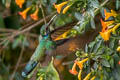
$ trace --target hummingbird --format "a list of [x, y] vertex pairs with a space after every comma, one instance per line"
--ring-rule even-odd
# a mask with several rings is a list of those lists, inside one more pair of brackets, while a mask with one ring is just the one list
[[31, 57], [29, 61], [26, 65], [22, 72], [22, 76], [25, 77], [26, 77], [32, 72], [39, 62], [41, 59], [42, 61], [42, 59], [45, 55], [46, 51], [48, 54], [48, 55], [52, 53], [53, 52], [51, 51], [56, 49], [56, 44], [55, 43], [51, 38], [51, 34], [49, 28], [50, 25], [54, 19], [57, 15], [54, 15], [50, 21], [46, 24], [42, 26], [40, 30], [39, 43], [36, 49]]

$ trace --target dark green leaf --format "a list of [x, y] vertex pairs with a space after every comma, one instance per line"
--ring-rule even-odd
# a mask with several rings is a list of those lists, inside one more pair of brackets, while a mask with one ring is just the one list
[[54, 67], [53, 64], [53, 57], [52, 60], [49, 65], [43, 68], [39, 69], [38, 73], [37, 74], [37, 79], [35, 80], [40, 80], [40, 78], [43, 78], [45, 80], [60, 80], [58, 73]]
[[90, 50], [89, 52], [92, 53], [93, 50], [96, 43], [95, 42], [95, 41], [91, 42], [90, 42], [88, 46], [89, 46]]
[[49, 66], [48, 67], [49, 73], [50, 71], [53, 75], [51, 80], [60, 80], [58, 72], [56, 70], [53, 65], [53, 57], [52, 60]]
[[102, 43], [102, 40], [99, 40], [96, 45], [95, 45], [93, 53], [94, 52], [95, 54], [100, 47]]
[[103, 46], [102, 48], [101, 48], [97, 51], [96, 55], [99, 55], [104, 53], [105, 49]]
[[81, 20], [83, 18], [81, 14], [77, 12], [75, 12], [75, 18], [79, 20]]
[[114, 66], [114, 59], [112, 57], [112, 60], [111, 58], [109, 62], [111, 67], [113, 68]]
[[110, 65], [108, 61], [104, 59], [102, 59], [101, 62], [102, 65], [106, 67], [110, 67]]
[[110, 42], [109, 46], [112, 50], [114, 47], [115, 43], [115, 39], [112, 39]]
[[58, 1], [56, 0], [50, 0], [51, 5], [52, 5]]
[[91, 25], [91, 28], [95, 29], [96, 28], [95, 25], [94, 18], [92, 16], [90, 21]]

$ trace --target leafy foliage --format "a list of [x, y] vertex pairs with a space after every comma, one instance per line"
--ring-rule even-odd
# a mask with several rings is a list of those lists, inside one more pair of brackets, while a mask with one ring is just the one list
[[[119, 80], [120, 78], [120, 41], [120, 0], [66, 0], [68, 1], [62, 0], [0, 0], [0, 80], [28, 80], [21, 76], [21, 72], [30, 58], [33, 53], [35, 53], [35, 49], [37, 49], [37, 53], [37, 57], [36, 61], [32, 60], [34, 64], [32, 66], [40, 62], [40, 65], [46, 63], [45, 60], [49, 63], [49, 58], [51, 58], [51, 52], [54, 56], [56, 53], [56, 47], [58, 47], [57, 49], [61, 54], [57, 54], [58, 56], [62, 56], [53, 66], [53, 62], [57, 59], [53, 59], [48, 66], [42, 67], [37, 67], [37, 73], [33, 73], [36, 71], [33, 71], [32, 76], [33, 80], [66, 80], [64, 79], [75, 80], [91, 79], [100, 80]], [[90, 32], [87, 34], [91, 34], [91, 40], [97, 31], [99, 33], [98, 27], [99, 29], [102, 25], [102, 29], [100, 33], [95, 39], [95, 40], [86, 45], [80, 44], [75, 45], [76, 49], [71, 49], [76, 53], [76, 57], [70, 54], [63, 54], [65, 48], [69, 48], [69, 47], [73, 48], [75, 46], [69, 41], [77, 42], [79, 39], [79, 42], [83, 43], [90, 40], [87, 37], [86, 32]], [[49, 26], [50, 27], [46, 28], [46, 23], [56, 14], [58, 15]], [[44, 47], [40, 49], [35, 47], [39, 46], [44, 38], [46, 39]], [[75, 66], [72, 67], [71, 72], [76, 74], [75, 76], [70, 74], [69, 70], [74, 59], [75, 59], [74, 64]], [[39, 57], [38, 53], [43, 50], [43, 54], [46, 56]], [[55, 40], [51, 38], [53, 32], [57, 33], [55, 36]], [[74, 22], [71, 28], [67, 28], [69, 24]], [[96, 31], [91, 33], [89, 30], [94, 30], [92, 29], [96, 29]], [[44, 29], [40, 28], [45, 23]], [[83, 50], [81, 47], [81, 45], [86, 47]], [[61, 46], [56, 45], [58, 41]], [[77, 37], [82, 36], [83, 40]], [[69, 62], [63, 65], [64, 61]], [[64, 26], [64, 29], [58, 28]], [[69, 53], [73, 53], [73, 51], [68, 51]], [[45, 37], [47, 36], [49, 35], [49, 39]], [[38, 36], [40, 36], [40, 40], [38, 40]], [[59, 51], [61, 47], [63, 51]], [[43, 59], [43, 62], [38, 60]], [[63, 45], [68, 44], [67, 47]], [[80, 45], [77, 48], [76, 45]], [[100, 22], [100, 17], [101, 19], [101, 25]], [[42, 35], [43, 32], [45, 35]], [[78, 39], [76, 40], [73, 39]], [[46, 59], [47, 56], [47, 61]]]
[[39, 68], [36, 76], [37, 76], [37, 79], [35, 80], [60, 80], [58, 73], [54, 67], [53, 64], [53, 59], [54, 61], [53, 57], [52, 60], [48, 66], [40, 69]]

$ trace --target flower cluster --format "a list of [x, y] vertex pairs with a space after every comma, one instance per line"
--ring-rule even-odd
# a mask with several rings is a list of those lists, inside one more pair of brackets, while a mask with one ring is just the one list
[[102, 28], [102, 32], [101, 30], [100, 34], [105, 41], [108, 41], [110, 37], [111, 32], [114, 34], [116, 34], [116, 29], [120, 26], [120, 22], [119, 24], [118, 22], [117, 25], [115, 21], [107, 21], [106, 20], [108, 20], [108, 18], [112, 16], [112, 17], [116, 18], [118, 15], [115, 11], [111, 10], [111, 13], [106, 11], [105, 9], [104, 11], [105, 15], [105, 22], [101, 19]]
[[[26, 19], [28, 11], [31, 11], [29, 10], [33, 7], [31, 6], [27, 8], [23, 11], [18, 13], [20, 14], [18, 15], [21, 15], [24, 20]], [[34, 20], [38, 20], [38, 16], [39, 8], [37, 6], [36, 9], [34, 13], [29, 16]]]
[[[61, 13], [61, 11], [64, 5], [65, 6], [68, 2], [69, 1], [64, 1], [66, 2], [63, 2], [57, 5], [54, 3], [54, 7], [56, 8], [58, 13]], [[68, 5], [63, 9], [62, 13], [65, 14], [71, 6], [72, 5]]]
[[[27, 13], [31, 10], [32, 6], [29, 7], [24, 10], [25, 11], [19, 12], [19, 16], [20, 14], [24, 20], [26, 19], [27, 15]], [[39, 9], [37, 5], [36, 8], [35, 12], [30, 15], [30, 17], [34, 20], [38, 20], [38, 17]], [[22, 6], [25, 2], [25, 0], [15, 0], [16, 4], [21, 8], [22, 8]]]
[[[82, 74], [83, 66], [86, 61], [88, 61], [88, 58], [86, 58], [80, 61], [76, 60], [75, 61], [71, 70], [69, 70], [70, 73], [74, 75], [77, 75], [78, 73], [78, 79], [81, 80], [82, 80], [82, 76], [81, 78]], [[89, 80], [92, 73], [91, 71], [83, 80]], [[79, 74], [76, 69], [77, 65], [78, 66], [80, 70], [79, 69]], [[90, 79], [93, 80], [94, 80], [96, 76], [94, 76]]]

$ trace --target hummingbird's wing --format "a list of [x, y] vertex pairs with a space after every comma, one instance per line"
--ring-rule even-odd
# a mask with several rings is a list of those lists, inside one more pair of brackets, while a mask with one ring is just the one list
[[62, 40], [63, 40], [63, 41], [67, 39], [66, 37], [65, 37], [74, 26], [76, 23], [77, 22], [73, 22], [71, 23], [70, 23], [64, 26], [60, 27], [56, 29], [52, 32], [51, 31], [51, 36], [52, 40], [58, 42]]

